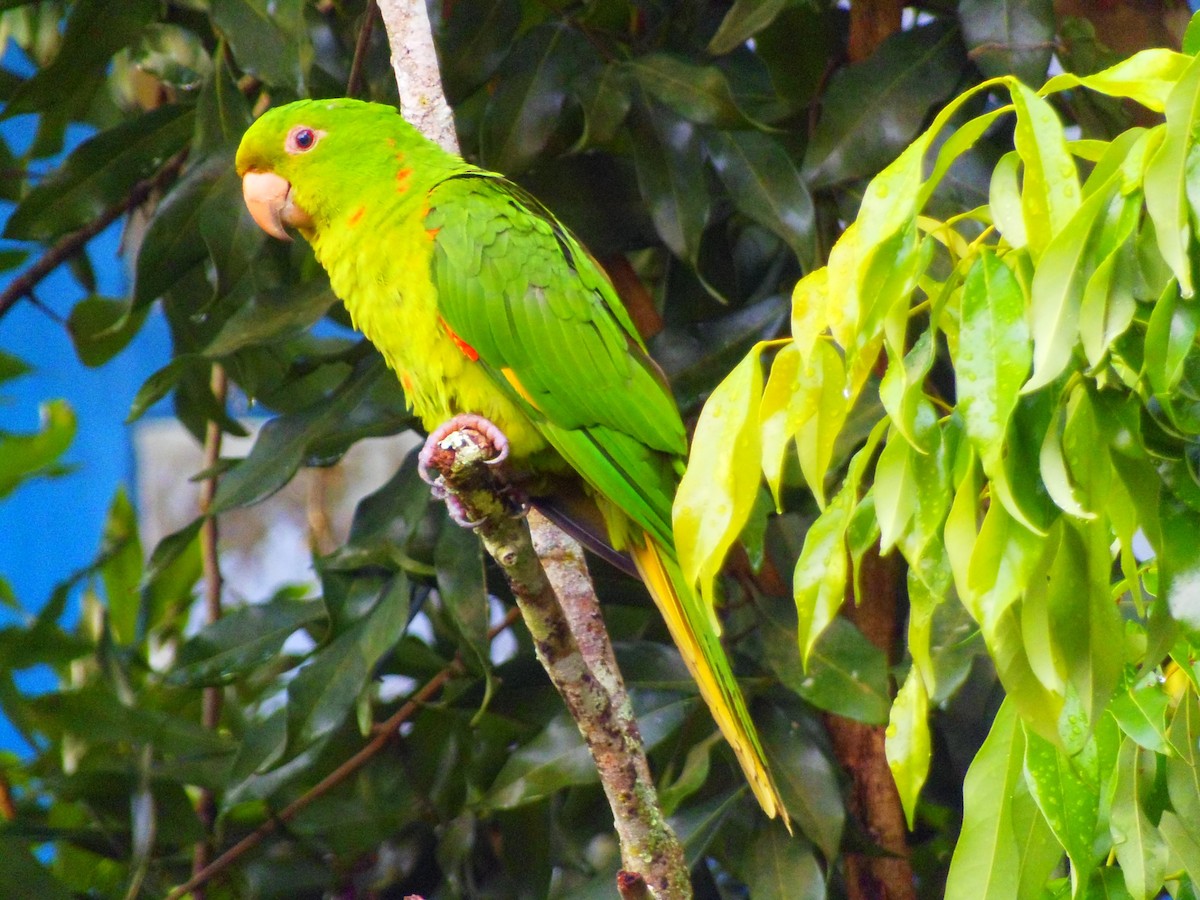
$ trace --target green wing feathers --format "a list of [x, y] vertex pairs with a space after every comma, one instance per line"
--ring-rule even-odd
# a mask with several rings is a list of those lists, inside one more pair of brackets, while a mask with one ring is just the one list
[[645, 349], [611, 284], [579, 243], [537, 202], [509, 183], [487, 173], [450, 178], [431, 191], [426, 227], [436, 237], [432, 271], [440, 312], [450, 328], [476, 351], [500, 390], [508, 392], [546, 439], [591, 488], [608, 525], [614, 546], [631, 554], [722, 733], [731, 744], [759, 802], [769, 815], [788, 816], [771, 778], [757, 734], [719, 638], [720, 626], [713, 609], [685, 582], [677, 564], [671, 527], [671, 506], [687, 447], [685, 431], [669, 388]]

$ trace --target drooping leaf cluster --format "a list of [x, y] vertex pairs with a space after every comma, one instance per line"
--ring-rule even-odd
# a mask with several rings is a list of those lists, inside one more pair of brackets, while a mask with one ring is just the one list
[[[1055, 130], [1034, 91], [1004, 80], [958, 104], [955, 123], [994, 114], [945, 152], [956, 165], [931, 181], [921, 179], [920, 152], [902, 157], [919, 197], [862, 195], [950, 97], [985, 77], [1017, 74], [1037, 86], [1057, 34], [1081, 77], [1107, 61], [1084, 23], [1056, 22], [1049, 3], [964, 3], [928, 11], [860, 63], [846, 64], [849, 19], [834, 3], [593, 0], [577, 4], [456, 0], [432, 12], [445, 80], [465, 154], [516, 178], [580, 234], [646, 323], [685, 412], [733, 373], [709, 401], [727, 412], [741, 439], [763, 445], [764, 472], [788, 511], [767, 521], [770, 503], [753, 462], [719, 452], [728, 433], [701, 418], [695, 452], [712, 454], [709, 481], [730, 493], [728, 520], [712, 504], [697, 521], [712, 531], [692, 558], [722, 592], [727, 641], [800, 834], [765, 828], [642, 587], [602, 565], [595, 568], [621, 665], [699, 896], [840, 896], [845, 852], [870, 850], [871, 837], [846, 810], [846, 790], [823, 727], [825, 713], [896, 729], [900, 779], [911, 810], [931, 744], [941, 761], [916, 817], [914, 868], [935, 893], [945, 876], [958, 827], [962, 779], [996, 704], [981, 656], [996, 630], [967, 614], [989, 605], [982, 580], [969, 607], [951, 596], [955, 570], [931, 548], [941, 546], [940, 502], [912, 489], [930, 456], [962, 519], [980, 515], [997, 466], [1008, 467], [1010, 532], [1033, 524], [1055, 552], [1038, 572], [1060, 572], [1046, 618], [1071, 609], [1068, 561], [1087, 559], [1099, 590], [1099, 525], [1079, 513], [1108, 501], [1077, 492], [1090, 483], [1074, 469], [1090, 421], [1098, 435], [1114, 428], [1096, 396], [1125, 384], [1112, 363], [1125, 334], [1102, 326], [1098, 354], [1111, 379], [1086, 371], [1076, 401], [1017, 396], [1031, 333], [999, 336], [1018, 328], [1037, 258], [1029, 246], [1048, 247], [1067, 224], [1022, 204], [1030, 184], [1027, 141]], [[450, 526], [417, 477], [413, 458], [358, 506], [348, 538], [315, 560], [316, 587], [295, 587], [230, 605], [222, 621], [202, 628], [193, 612], [201, 569], [201, 521], [144, 548], [130, 502], [115, 497], [96, 564], [70, 578], [50, 598], [9, 598], [24, 616], [0, 631], [0, 705], [33, 752], [3, 759], [3, 792], [16, 816], [0, 828], [0, 895], [162, 896], [192, 871], [193, 845], [206, 836], [195, 802], [205, 789], [215, 798], [217, 850], [276, 821], [288, 803], [308, 796], [431, 679], [443, 686], [407, 718], [397, 737], [209, 884], [209, 897], [316, 897], [356, 889], [367, 896], [610, 896], [617, 862], [609, 814], [579, 737], [520, 631], [512, 657], [493, 659], [487, 628], [505, 588], [485, 569], [473, 536]], [[266, 104], [345, 93], [366, 11], [361, 0], [106, 0], [0, 2], [0, 25], [38, 70], [29, 78], [0, 74], [5, 116], [35, 113], [33, 146], [14, 151], [0, 141], [0, 196], [17, 203], [4, 237], [27, 243], [0, 258], [14, 273], [48, 249], [131, 212], [124, 247], [133, 274], [128, 298], [97, 296], [87, 257], [64, 253], [80, 283], [93, 295], [60, 310], [80, 358], [90, 367], [119, 354], [150, 316], [166, 317], [171, 361], [147, 381], [131, 405], [132, 421], [165, 399], [182, 425], [202, 441], [213, 422], [229, 436], [244, 433], [245, 414], [270, 415], [245, 459], [225, 459], [202, 475], [215, 480], [215, 517], [262, 502], [308, 467], [331, 465], [363, 438], [411, 430], [400, 386], [349, 325], [304, 245], [267, 241], [244, 213], [231, 156], [243, 129]], [[931, 562], [910, 580], [912, 676], [893, 705], [888, 656], [833, 610], [853, 572], [840, 548], [860, 558], [884, 530], [890, 547]], [[1162, 742], [1186, 739], [1162, 687], [1138, 680], [1128, 653], [1085, 691], [1072, 663], [1053, 661], [1059, 707], [1132, 728], [1140, 711], [1145, 759], [1165, 759]], [[1035, 737], [1044, 760], [1074, 759], [1051, 730], [1001, 716], [969, 781], [968, 802], [995, 799], [1004, 784], [1032, 784], [1020, 764]], [[72, 435], [71, 411], [51, 404], [41, 433], [0, 437], [0, 496], [28, 476], [50, 474]], [[1005, 422], [1055, 420], [1063, 484], [1080, 508], [1054, 514], [1056, 497], [1034, 479], [1043, 442], [1008, 462]], [[1002, 384], [1010, 405], [942, 424], [954, 394], [925, 394], [945, 360]], [[1175, 361], [1157, 373], [1154, 396], [1178, 398], [1188, 378], [1174, 310], [1151, 329], [1152, 299], [1137, 295], [1127, 332], [1155, 332]], [[1129, 124], [1103, 90], [1054, 94], [1058, 111], [1101, 140]], [[1166, 841], [1190, 834], [1187, 813], [1161, 796], [1167, 765], [1147, 781], [1120, 782]], [[394, 102], [387, 46], [378, 24], [364, 50], [360, 96]], [[758, 360], [737, 364], [755, 343], [786, 329], [789, 295], [796, 343], [779, 350], [764, 386]], [[977, 843], [984, 806], [970, 806], [959, 859], [1004, 863], [998, 849]], [[32, 698], [19, 690], [13, 672], [49, 665], [60, 689]], [[1004, 87], [1025, 100], [1032, 139], [1009, 125], [1014, 114], [986, 108]], [[1174, 454], [1180, 405], [1144, 404]], [[996, 821], [1034, 822], [1031, 787], [1017, 790]], [[204, 688], [219, 688], [224, 699], [220, 728], [201, 728]], [[1181, 71], [1146, 71], [1136, 77], [1165, 100]], [[906, 361], [878, 386], [871, 373], [881, 346]], [[1087, 658], [1107, 632], [1073, 631], [1072, 660]], [[68, 124], [85, 123], [96, 133], [59, 161]], [[1148, 189], [1135, 161], [1109, 201]], [[953, 216], [1008, 199], [1007, 218], [996, 215], [1002, 246], [984, 214]], [[909, 314], [908, 296], [938, 282], [941, 299]], [[723, 574], [717, 563], [740, 534], [746, 556]], [[991, 281], [1009, 276], [1007, 307], [989, 306]], [[796, 567], [799, 613], [778, 573]], [[1139, 215], [1130, 232], [1141, 253], [1149, 225]], [[1088, 717], [1080, 734], [1095, 743], [1107, 732]], [[83, 595], [79, 622], [63, 619], [71, 597]], [[1009, 572], [1009, 557], [967, 565]], [[0, 375], [20, 374], [16, 358], [0, 356]], [[1001, 225], [1028, 224], [1020, 247]], [[1031, 601], [1014, 595], [1004, 627]], [[974, 284], [970, 318], [957, 291]], [[805, 428], [798, 458], [786, 446]]]
[[[1010, 75], [992, 78], [960, 94], [866, 188], [858, 213], [819, 268], [799, 281], [793, 294], [791, 339], [758, 345], [710, 397], [696, 432], [706, 458], [737, 448], [754, 475], [716, 483], [702, 475], [686, 479], [676, 503], [676, 531], [687, 571], [703, 583], [744, 521], [761, 473], [779, 505], [797, 482], [806, 485], [820, 508], [798, 555], [792, 583], [803, 659], [819, 644], [871, 548], [903, 558], [908, 603], [906, 672], [889, 714], [887, 756], [911, 824], [931, 761], [930, 709], [956, 687], [933, 625], [950, 608], [970, 614], [1005, 692], [1004, 704], [966, 779], [963, 831], [949, 871], [947, 896], [1036, 897], [1048, 881], [1050, 895], [1193, 896], [1200, 876], [1196, 754], [1200, 633], [1195, 590], [1200, 528], [1200, 421], [1196, 415], [1199, 320], [1195, 285], [1200, 249], [1195, 162], [1200, 103], [1200, 40], [1194, 24], [1182, 53], [1150, 49], [1092, 75], [1059, 74], [1036, 91]], [[930, 199], [963, 153], [1000, 126], [1012, 130], [1013, 146], [993, 167], [986, 203], [944, 218]], [[1133, 101], [1165, 118], [1104, 140], [1069, 134], [1054, 106], [1068, 90]], [[693, 527], [693, 510], [707, 503], [733, 511], [723, 530]], [[847, 456], [837, 449], [856, 414], [868, 436]], [[768, 346], [774, 353], [764, 387], [760, 359]], [[1068, 878], [1051, 880], [1066, 856]]]

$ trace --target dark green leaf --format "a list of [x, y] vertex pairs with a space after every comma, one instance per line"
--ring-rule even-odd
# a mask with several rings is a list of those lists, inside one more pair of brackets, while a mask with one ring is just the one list
[[947, 96], [959, 80], [966, 59], [956, 30], [941, 23], [893, 34], [870, 59], [836, 72], [823, 98], [822, 115], [809, 144], [804, 163], [804, 172], [813, 189], [825, 189], [838, 183], [874, 174], [895, 158], [921, 127], [931, 108]]
[[760, 829], [750, 846], [744, 866], [747, 886], [754, 900], [823, 900], [826, 896], [826, 886], [821, 867], [812, 851], [811, 847], [789, 835], [781, 826], [772, 823]]
[[743, 44], [772, 22], [788, 4], [788, 0], [736, 0], [725, 14], [717, 32], [710, 41], [707, 48], [708, 52], [714, 55], [722, 55], [728, 53]]
[[381, 589], [373, 609], [317, 652], [312, 659], [288, 685], [288, 745], [294, 750], [303, 750], [340, 727], [354, 707], [380, 661], [391, 651], [404, 632], [409, 620], [410, 585], [403, 573], [396, 573]]
[[128, 301], [93, 296], [83, 299], [73, 307], [67, 323], [67, 327], [80, 360], [86, 365], [93, 367], [101, 366], [120, 353], [139, 332], [149, 311], [145, 306], [133, 311]]
[[814, 211], [811, 195], [795, 163], [781, 144], [769, 136], [756, 131], [715, 132], [706, 141], [714, 165], [738, 210], [784, 239], [796, 254], [804, 271], [810, 270], [816, 263], [816, 243]]
[[640, 107], [631, 132], [638, 182], [660, 237], [670, 250], [681, 258], [694, 263], [699, 253], [701, 237], [710, 215], [711, 202], [707, 187], [699, 129], [691, 124], [654, 108]]
[[789, 812], [801, 831], [830, 859], [836, 856], [845, 823], [845, 814], [837, 777], [833, 766], [822, 750], [811, 723], [806, 725], [784, 714], [784, 710], [776, 706], [768, 717], [759, 717], [760, 736], [770, 761], [777, 786]]
[[518, 173], [529, 167], [541, 154], [549, 141], [561, 126], [570, 83], [593, 53], [591, 47], [576, 29], [547, 25], [533, 29], [521, 38], [504, 65], [498, 90], [490, 96], [483, 118], [480, 137], [481, 154], [486, 165], [508, 174]]
[[167, 160], [186, 145], [193, 128], [193, 111], [181, 105], [164, 106], [98, 134], [75, 149], [68, 158], [22, 200], [4, 228], [4, 237], [26, 240], [48, 241], [87, 223], [126, 197], [135, 183], [154, 174]]
[[208, 626], [181, 647], [176, 668], [169, 673], [168, 680], [173, 684], [193, 686], [226, 683], [264, 664], [277, 655], [287, 639], [298, 630], [323, 618], [325, 614], [321, 601], [299, 601], [285, 591], [265, 603], [246, 606], [227, 613], [215, 623]]
[[487, 0], [486, 3], [457, 3], [449, 10], [443, 39], [439, 43], [441, 74], [447, 96], [452, 104], [456, 104], [490, 79], [507, 56], [518, 49], [513, 43], [522, 20], [520, 6], [507, 0]]
[[715, 66], [699, 66], [667, 53], [660, 52], [644, 55], [627, 64], [630, 71], [647, 95], [665, 106], [687, 122], [729, 128], [757, 125], [739, 107], [724, 73]]
[[1053, 3], [1048, 0], [960, 0], [958, 7], [958, 20], [963, 33], [963, 38], [974, 62], [988, 78], [1010, 74], [1035, 87], [1043, 84], [1054, 48], [1056, 22]]
[[307, 76], [313, 53], [305, 20], [303, 0], [212, 0], [212, 20], [230, 46], [241, 67], [271, 85], [286, 88], [302, 96], [306, 93]]

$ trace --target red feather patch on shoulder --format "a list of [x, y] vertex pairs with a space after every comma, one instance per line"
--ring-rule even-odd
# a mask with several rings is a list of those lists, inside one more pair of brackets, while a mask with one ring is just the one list
[[396, 179], [397, 183], [396, 188], [398, 192], [405, 193], [409, 188], [409, 183], [413, 174], [413, 169], [405, 167], [398, 170], [396, 174]]
[[348, 217], [347, 225], [351, 227], [356, 226], [366, 212], [366, 205], [361, 205]]
[[472, 362], [478, 361], [479, 357], [478, 352], [455, 332], [443, 318], [439, 317], [440, 322], [447, 334], [463, 354]]

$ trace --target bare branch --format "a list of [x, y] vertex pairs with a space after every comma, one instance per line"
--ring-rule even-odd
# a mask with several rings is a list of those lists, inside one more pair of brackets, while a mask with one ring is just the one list
[[440, 77], [440, 71], [425, 0], [380, 0], [378, 7], [388, 35], [392, 62], [398, 85], [401, 111], [406, 120], [427, 137], [449, 151], [457, 154], [459, 150], [452, 112], [445, 98]]

